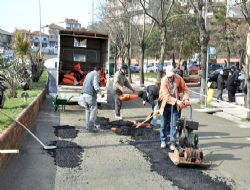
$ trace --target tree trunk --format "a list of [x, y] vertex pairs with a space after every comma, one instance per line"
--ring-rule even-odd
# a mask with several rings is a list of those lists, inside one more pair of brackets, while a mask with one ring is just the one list
[[200, 94], [201, 92], [200, 101], [203, 102], [204, 102], [205, 98], [204, 96], [206, 93], [207, 84], [206, 83], [206, 73], [207, 51], [208, 43], [210, 39], [207, 30], [206, 31], [205, 21], [203, 17], [203, 10], [204, 4], [202, 0], [199, 0], [198, 2], [197, 25], [199, 29], [200, 36], [201, 52], [201, 73], [201, 83]]
[[145, 47], [144, 43], [142, 43], [140, 47], [141, 47], [140, 63], [140, 86], [144, 86], [144, 61]]
[[173, 52], [172, 57], [172, 65], [175, 69], [176, 67], [175, 56]]
[[130, 71], [131, 61], [130, 49], [130, 47], [131, 49], [130, 44], [129, 42], [127, 49], [128, 53], [127, 54], [128, 68], [128, 79], [130, 83], [132, 83], [131, 70]]
[[161, 70], [159, 71], [158, 72], [157, 79], [161, 80], [160, 79], [162, 78], [163, 74], [164, 59], [165, 55], [166, 39], [166, 30], [165, 26], [161, 26], [160, 29], [160, 42], [161, 40], [160, 44], [161, 48], [160, 51], [160, 56], [159, 63], [162, 68], [162, 72]]
[[[246, 46], [246, 57], [245, 62], [246, 60], [244, 69], [245, 71], [245, 82], [247, 86], [247, 94], [245, 100], [246, 101], [245, 104], [246, 108], [250, 109], [250, 82], [249, 73], [250, 67], [249, 69], [250, 65], [249, 66], [250, 62], [250, 44], [249, 46], [250, 40], [250, 32], [248, 32]], [[250, 118], [250, 112], [247, 112], [247, 118]]]
[[231, 53], [230, 48], [231, 47], [227, 46], [227, 52], [228, 54], [227, 59], [228, 67], [230, 65], [230, 61]]
[[[247, 90], [246, 99], [245, 99], [246, 101], [245, 106], [246, 104], [246, 108], [250, 109], [250, 87], [249, 72], [249, 61], [250, 61], [248, 58], [247, 65], [245, 67], [245, 81], [247, 86]], [[247, 112], [247, 118], [250, 118], [250, 112]]]

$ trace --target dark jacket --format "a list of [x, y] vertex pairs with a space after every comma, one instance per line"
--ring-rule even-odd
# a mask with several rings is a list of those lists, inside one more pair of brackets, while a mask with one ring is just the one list
[[154, 101], [158, 99], [159, 95], [159, 87], [156, 85], [149, 85], [151, 86], [147, 86], [146, 89], [146, 90], [142, 98], [144, 101], [149, 102], [149, 103], [152, 107], [152, 109], [153, 109], [155, 105]]
[[234, 91], [236, 91], [237, 86], [236, 85], [235, 76], [234, 75], [230, 75], [228, 76], [227, 85], [227, 90]]
[[220, 74], [219, 73], [217, 80], [217, 89], [219, 90], [223, 90], [225, 88], [225, 84], [223, 76]]

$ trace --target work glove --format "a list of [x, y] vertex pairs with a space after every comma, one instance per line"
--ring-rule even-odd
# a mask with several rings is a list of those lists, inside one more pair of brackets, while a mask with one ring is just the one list
[[177, 99], [176, 103], [179, 107], [180, 106], [184, 103], [182, 101], [178, 100]]

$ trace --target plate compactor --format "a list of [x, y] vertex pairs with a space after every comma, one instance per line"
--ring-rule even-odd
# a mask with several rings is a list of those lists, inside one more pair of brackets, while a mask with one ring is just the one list
[[199, 149], [198, 142], [198, 135], [194, 133], [194, 130], [198, 130], [199, 124], [199, 123], [192, 120], [192, 109], [191, 104], [189, 107], [188, 105], [189, 113], [189, 119], [183, 118], [179, 118], [177, 121], [177, 125], [176, 136], [177, 134], [176, 141], [176, 147], [174, 151], [173, 152], [169, 152], [169, 157], [174, 164], [180, 166], [196, 165], [198, 166], [202, 164], [203, 156], [203, 152]]

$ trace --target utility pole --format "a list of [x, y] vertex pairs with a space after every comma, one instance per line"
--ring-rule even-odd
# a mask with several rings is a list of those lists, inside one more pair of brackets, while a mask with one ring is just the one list
[[92, 0], [92, 28], [94, 25], [94, 0]]
[[42, 47], [42, 41], [41, 37], [42, 39], [41, 34], [41, 4], [40, 0], [39, 1], [39, 13], [40, 27], [40, 34], [39, 39], [40, 43], [39, 44], [40, 48], [39, 49], [40, 57], [41, 59]]
[[[207, 103], [208, 89], [208, 85], [207, 87], [208, 81], [208, 68], [209, 54], [209, 49], [207, 46], [207, 50], [206, 63], [206, 85], [205, 85], [206, 87], [205, 96], [206, 94], [205, 99], [205, 107], [207, 107]], [[205, 23], [205, 27], [207, 31], [207, 0], [204, 1], [206, 1], [205, 4], [205, 12], [204, 10], [205, 14], [204, 17]]]

